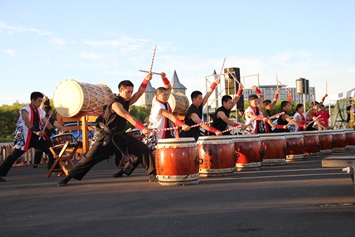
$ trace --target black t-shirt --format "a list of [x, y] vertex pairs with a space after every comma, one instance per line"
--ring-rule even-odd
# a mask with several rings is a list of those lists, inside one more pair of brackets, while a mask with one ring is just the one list
[[[288, 121], [283, 119], [283, 117], [286, 115], [283, 115], [281, 116], [277, 119], [277, 125], [287, 125], [288, 123]], [[273, 131], [276, 132], [289, 132], [291, 131], [287, 128], [285, 129], [281, 128], [277, 128]], [[281, 111], [284, 112], [286, 114], [286, 111]]]
[[104, 124], [110, 129], [112, 133], [121, 132], [125, 131], [126, 125], [127, 120], [124, 118], [120, 116], [115, 112], [111, 112], [111, 108], [113, 103], [117, 102], [121, 104], [126, 111], [129, 111], [130, 103], [130, 101], [126, 101], [121, 97], [119, 95], [113, 99], [108, 105], [104, 115]]
[[[202, 116], [202, 105], [198, 107], [197, 107], [193, 104], [191, 104], [186, 113], [184, 121], [186, 125], [187, 125], [191, 126], [196, 124], [190, 117], [192, 113], [196, 113], [201, 120]], [[192, 128], [188, 131], [181, 131], [179, 135], [181, 137], [194, 137], [196, 141], [200, 135], [200, 127], [198, 126], [193, 128]]]
[[[227, 126], [227, 123], [222, 120], [221, 118], [217, 118], [217, 115], [219, 111], [224, 112], [227, 117], [229, 118], [230, 112], [230, 110], [228, 110], [224, 107], [222, 106], [216, 110], [213, 120], [212, 127], [216, 128], [217, 130], [222, 131], [226, 130]], [[230, 133], [228, 134], [225, 133], [224, 135], [230, 135]]]

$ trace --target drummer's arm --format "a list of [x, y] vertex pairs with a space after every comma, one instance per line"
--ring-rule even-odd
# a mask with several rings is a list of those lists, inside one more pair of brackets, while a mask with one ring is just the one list
[[239, 87], [239, 88], [236, 95], [233, 100], [233, 104], [232, 108], [233, 107], [237, 104], [240, 99], [241, 95], [242, 97], [243, 91], [243, 86], [240, 82]]
[[230, 120], [229, 119], [225, 114], [224, 112], [220, 111], [217, 113], [217, 118], [221, 118], [224, 122], [233, 127], [239, 125], [234, 122]]
[[60, 124], [59, 124], [57, 120], [55, 120], [53, 124], [54, 126], [54, 127], [58, 128], [61, 132], [65, 132], [66, 130], [66, 128]]
[[161, 72], [160, 75], [163, 81], [165, 88], [168, 90], [169, 96], [172, 90], [172, 86], [170, 82], [166, 76], [167, 75], [163, 72]]
[[160, 109], [159, 114], [160, 114], [172, 121], [176, 126], [181, 126], [184, 131], [186, 131], [190, 129], [190, 127], [188, 125], [184, 124], [184, 122], [180, 120], [171, 113], [168, 111], [164, 109]]
[[142, 131], [145, 134], [149, 134], [150, 132], [151, 131], [142, 124], [126, 110], [123, 107], [121, 103], [115, 102], [114, 102], [111, 107], [112, 110], [121, 117], [125, 119], [131, 124]]
[[208, 99], [214, 90], [216, 86], [220, 83], [220, 78], [219, 78], [215, 80], [207, 91], [204, 97], [203, 96], [202, 105], [203, 106], [207, 103]]
[[190, 116], [193, 121], [197, 124], [200, 124], [201, 127], [207, 131], [209, 131], [215, 133], [217, 135], [222, 135], [221, 131], [218, 130], [212, 127], [205, 124], [203, 124], [203, 122], [196, 113], [192, 113]]
[[255, 120], [257, 117], [258, 116], [254, 114], [248, 111], [247, 113], [246, 111], [246, 114], [250, 119]]
[[140, 97], [145, 91], [146, 88], [149, 82], [152, 78], [152, 74], [147, 74], [140, 86], [138, 90], [135, 94], [133, 94], [130, 100], [130, 104], [134, 104]]

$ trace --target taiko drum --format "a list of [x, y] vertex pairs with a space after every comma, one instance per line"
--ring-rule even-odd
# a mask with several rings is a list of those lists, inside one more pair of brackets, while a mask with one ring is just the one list
[[233, 136], [233, 138], [235, 143], [236, 161], [235, 166], [237, 171], [250, 170], [258, 170], [261, 168], [262, 158], [264, 151], [261, 150], [261, 140], [259, 135], [235, 135], [237, 136]]
[[319, 144], [320, 148], [320, 154], [324, 155], [327, 154], [331, 154], [332, 152], [333, 146], [332, 141], [333, 143], [333, 138], [331, 132], [328, 130], [320, 130], [322, 131], [318, 131]]
[[172, 185], [195, 184], [199, 182], [198, 178], [199, 174], [199, 163], [197, 148], [197, 144], [194, 138], [171, 138], [167, 139], [159, 139], [157, 144], [155, 154], [155, 160], [157, 176], [158, 180], [161, 185], [171, 186]]
[[204, 177], [213, 176], [221, 176], [232, 175], [235, 170], [235, 160], [236, 162], [235, 146], [233, 136], [200, 136], [198, 140], [197, 139], [198, 156], [202, 161], [199, 166], [199, 170], [200, 176], [206, 176]]
[[344, 130], [346, 138], [346, 144], [347, 144], [346, 148], [349, 149], [355, 149], [355, 130], [351, 128], [348, 128]]
[[295, 132], [287, 132], [286, 134], [285, 132], [286, 148], [287, 146], [286, 153], [286, 159], [289, 160], [300, 159], [304, 158], [304, 138], [302, 134], [303, 133]]
[[340, 130], [330, 130], [332, 135], [333, 141], [333, 152], [345, 152], [346, 145], [346, 136], [344, 130], [338, 129]]
[[303, 134], [304, 138], [304, 143], [305, 149], [304, 147], [305, 155], [306, 156], [316, 156], [320, 155], [320, 145], [319, 141], [318, 132], [316, 131], [302, 131], [301, 133]]
[[86, 83], [80, 82], [70, 79], [68, 79], [63, 81], [56, 87], [53, 98], [54, 102], [54, 106], [57, 112], [64, 117], [72, 117], [76, 115], [80, 112], [88, 113], [86, 114], [99, 116], [98, 115], [102, 114], [103, 106], [109, 103], [113, 99], [114, 95], [109, 87], [103, 84], [95, 84], [97, 85]]
[[282, 133], [266, 133], [264, 134], [258, 134], [260, 135], [261, 143], [261, 149], [265, 151], [262, 162], [262, 165], [276, 165], [285, 164], [286, 162], [286, 153], [287, 149], [285, 135]]

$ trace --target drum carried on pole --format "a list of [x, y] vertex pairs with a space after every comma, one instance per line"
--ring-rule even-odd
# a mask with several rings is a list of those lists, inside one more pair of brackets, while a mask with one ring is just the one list
[[66, 117], [72, 117], [76, 115], [80, 112], [84, 112], [88, 115], [98, 115], [102, 114], [102, 110], [104, 105], [109, 103], [113, 99], [114, 95], [111, 90], [107, 85], [101, 84], [93, 84], [78, 82], [72, 79], [68, 79], [63, 81], [56, 87], [53, 98], [54, 102], [54, 106], [56, 110], [61, 116]]

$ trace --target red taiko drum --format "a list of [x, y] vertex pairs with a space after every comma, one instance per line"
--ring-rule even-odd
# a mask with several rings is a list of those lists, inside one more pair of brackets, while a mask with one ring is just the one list
[[302, 133], [304, 137], [304, 146], [305, 156], [316, 156], [320, 155], [320, 149], [318, 133], [317, 131], [302, 131]]
[[263, 151], [261, 149], [261, 143], [260, 136], [258, 135], [235, 135], [237, 136], [232, 136], [234, 137], [235, 145], [235, 150], [237, 157], [235, 166], [237, 171], [248, 170], [259, 170], [261, 167]]
[[156, 146], [155, 156], [155, 160], [157, 176], [159, 183], [166, 186], [189, 184], [198, 184], [199, 168], [199, 162], [196, 141], [192, 138], [171, 138], [167, 139], [159, 139]]
[[333, 141], [333, 152], [345, 152], [345, 148], [347, 144], [346, 143], [346, 136], [344, 130], [330, 130], [332, 135]]
[[346, 141], [347, 145], [346, 148], [349, 149], [355, 149], [355, 130], [351, 128], [348, 128], [344, 130], [346, 137]]
[[320, 147], [320, 153], [323, 154], [331, 154], [332, 152], [333, 147], [332, 142], [333, 140], [331, 132], [328, 130], [320, 130], [322, 131], [318, 131], [318, 135]]
[[287, 147], [286, 154], [286, 159], [290, 160], [299, 159], [303, 159], [304, 157], [304, 138], [302, 134], [303, 133], [295, 132], [287, 132], [285, 133], [286, 147]]
[[287, 151], [286, 141], [284, 133], [267, 133], [263, 134], [258, 134], [260, 135], [261, 143], [261, 149], [265, 151], [265, 155], [263, 156], [262, 165], [274, 165], [285, 164], [286, 162], [286, 149]]
[[204, 177], [213, 176], [221, 176], [232, 175], [235, 170], [235, 163], [236, 157], [233, 136], [200, 136], [197, 141], [198, 157], [203, 161], [199, 166], [199, 170], [200, 176], [206, 176]]

